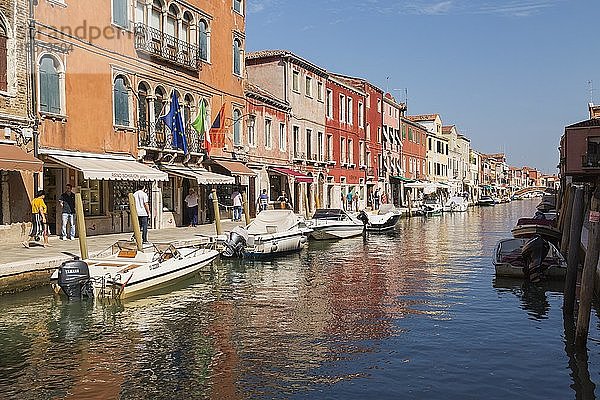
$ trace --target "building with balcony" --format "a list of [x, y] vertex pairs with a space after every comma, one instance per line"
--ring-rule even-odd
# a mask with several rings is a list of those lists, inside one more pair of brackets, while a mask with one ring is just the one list
[[386, 93], [383, 98], [383, 128], [382, 149], [383, 163], [386, 169], [386, 175], [384, 183], [384, 191], [390, 194], [390, 201], [397, 205], [402, 204], [403, 195], [404, 173], [402, 166], [402, 151], [403, 143], [401, 137], [401, 120], [406, 111], [406, 104], [397, 102], [395, 98], [390, 93]]
[[559, 167], [560, 171], [561, 183], [565, 185], [572, 182], [595, 182], [600, 176], [600, 117], [586, 120], [566, 127], [560, 141], [560, 162]]
[[427, 131], [427, 151], [426, 155], [427, 177], [428, 181], [436, 182], [447, 183], [449, 178], [449, 170], [448, 166], [449, 152], [449, 139], [442, 134], [442, 121], [439, 114], [425, 114], [407, 117], [410, 121], [419, 123], [425, 127]]
[[[168, 3], [162, 0], [114, 0], [110, 2], [89, 2], [84, 5], [58, 0], [37, 2], [34, 8], [36, 49], [35, 68], [39, 140], [40, 155], [45, 163], [41, 185], [50, 193], [48, 200], [52, 231], [58, 230], [60, 212], [55, 200], [67, 182], [83, 195], [88, 234], [129, 231], [127, 193], [134, 191], [139, 181], [145, 182], [151, 193], [151, 227], [158, 228], [180, 225], [186, 222], [184, 198], [189, 188], [197, 188], [201, 196], [200, 217], [205, 217], [207, 191], [212, 183], [222, 189], [225, 197], [233, 182], [244, 183], [235, 163], [232, 171], [205, 158], [204, 137], [190, 126], [199, 112], [201, 102], [205, 104], [211, 122], [220, 114], [221, 126], [212, 141], [211, 160], [231, 160], [236, 152], [243, 152], [245, 100], [243, 85], [245, 34], [245, 10], [242, 2], [236, 0], [220, 1], [177, 0]], [[160, 118], [169, 112], [173, 96], [177, 97], [184, 123], [187, 151], [174, 146], [173, 134]], [[222, 175], [208, 171], [206, 167], [220, 171]]]
[[[288, 144], [292, 159], [292, 167], [289, 171], [291, 198], [296, 212], [304, 211], [304, 196], [308, 199], [309, 209], [313, 210], [318, 206], [327, 203], [325, 187], [327, 172], [325, 133], [326, 129], [325, 116], [325, 90], [328, 74], [324, 69], [301, 57], [286, 50], [265, 50], [246, 54], [246, 69], [249, 81], [290, 105], [292, 112], [290, 116]], [[297, 179], [296, 172], [311, 178], [312, 183], [302, 178]]]

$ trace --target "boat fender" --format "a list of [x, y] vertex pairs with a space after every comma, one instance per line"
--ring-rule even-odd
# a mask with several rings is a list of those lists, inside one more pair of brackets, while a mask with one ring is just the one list
[[271, 253], [273, 253], [277, 252], [278, 247], [277, 244], [273, 244], [271, 248]]
[[302, 236], [299, 241], [300, 246], [301, 245], [306, 243], [307, 241], [307, 237], [303, 236]]

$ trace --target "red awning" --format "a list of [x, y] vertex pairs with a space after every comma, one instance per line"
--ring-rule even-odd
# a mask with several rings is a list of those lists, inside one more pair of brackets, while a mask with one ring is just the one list
[[282, 168], [273, 168], [272, 170], [278, 173], [289, 176], [289, 177], [293, 177], [296, 182], [307, 183], [313, 183], [313, 178], [304, 174], [300, 172], [298, 172], [288, 168], [280, 167]]
[[22, 171], [41, 172], [43, 168], [43, 162], [26, 152], [16, 145], [8, 144], [0, 144], [0, 170], [13, 171]]

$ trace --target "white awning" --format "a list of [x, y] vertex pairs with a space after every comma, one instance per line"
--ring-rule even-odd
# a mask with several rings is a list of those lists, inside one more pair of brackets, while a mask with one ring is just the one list
[[170, 174], [190, 179], [195, 179], [200, 185], [220, 185], [235, 184], [235, 178], [230, 176], [223, 175], [208, 171], [202, 168], [192, 168], [182, 165], [162, 165], [161, 168], [162, 169]]
[[140, 181], [168, 181], [168, 175], [160, 170], [138, 162], [134, 157], [121, 155], [88, 153], [44, 149], [40, 149], [40, 154], [45, 154], [49, 159], [67, 167], [81, 171], [85, 179], [98, 180], [117, 180]]

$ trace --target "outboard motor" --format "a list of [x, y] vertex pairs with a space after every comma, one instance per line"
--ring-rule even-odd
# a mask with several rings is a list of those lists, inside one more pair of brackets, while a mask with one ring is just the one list
[[62, 263], [58, 270], [58, 284], [62, 290], [69, 299], [76, 299], [93, 297], [93, 289], [90, 278], [89, 268], [86, 262], [79, 260], [70, 260]]
[[550, 247], [547, 241], [539, 235], [536, 235], [524, 244], [521, 250], [521, 253], [525, 264], [523, 268], [524, 276], [533, 283], [539, 282], [543, 277], [547, 266], [542, 265], [544, 260], [548, 254]]
[[368, 216], [364, 210], [361, 210], [357, 216], [355, 217], [359, 220], [362, 221], [365, 226], [369, 223], [369, 219]]
[[237, 226], [230, 232], [229, 237], [224, 243], [224, 249], [222, 253], [223, 257], [232, 257], [236, 256], [240, 257], [243, 256], [245, 246], [248, 240], [248, 233], [244, 227]]

